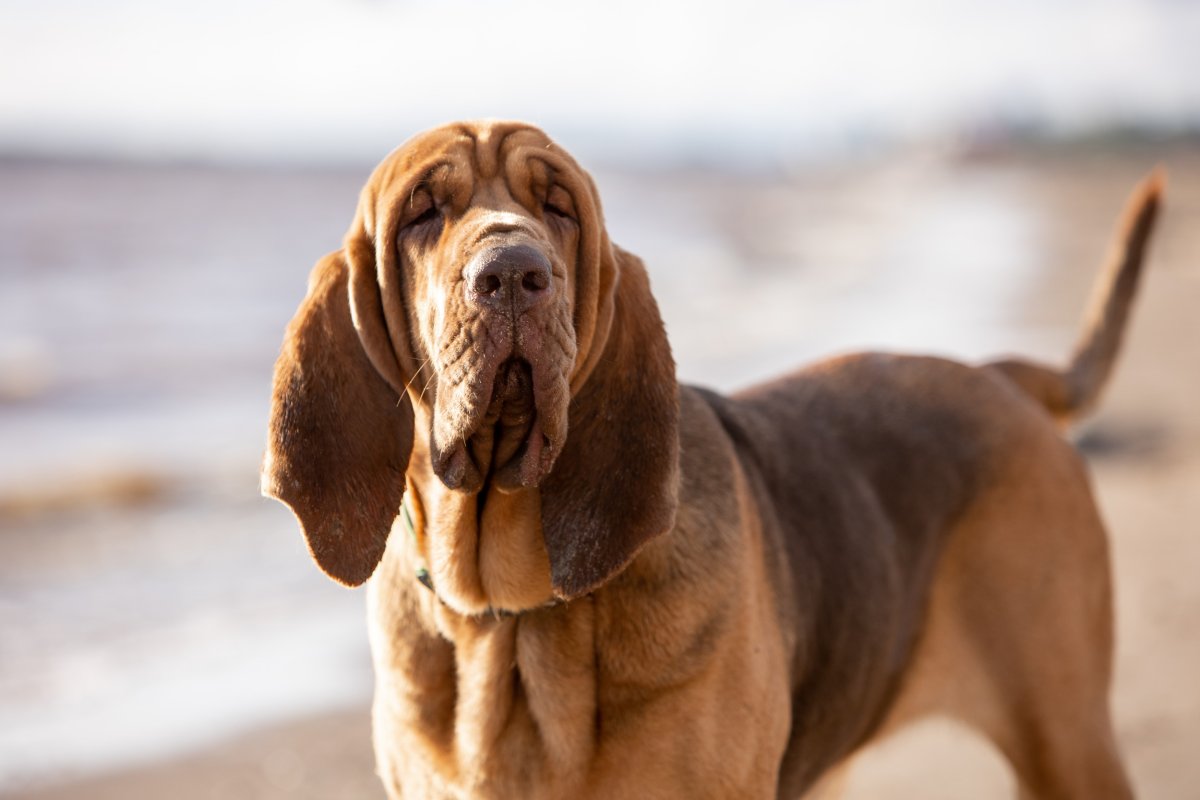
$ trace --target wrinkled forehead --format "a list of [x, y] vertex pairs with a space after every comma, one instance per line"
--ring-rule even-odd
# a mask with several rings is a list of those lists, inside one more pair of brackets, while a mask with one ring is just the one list
[[437, 195], [437, 201], [456, 207], [464, 207], [485, 190], [503, 190], [519, 202], [529, 205], [552, 184], [560, 184], [573, 194], [590, 191], [590, 186], [573, 159], [540, 130], [524, 123], [488, 121], [447, 125], [419, 134], [396, 149], [375, 170], [364, 191], [363, 204], [368, 217], [386, 215], [415, 192], [425, 189]]

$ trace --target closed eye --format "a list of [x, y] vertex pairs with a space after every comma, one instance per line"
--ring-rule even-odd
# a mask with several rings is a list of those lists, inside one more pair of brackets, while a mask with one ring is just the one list
[[546, 203], [544, 206], [544, 211], [549, 214], [562, 218], [573, 220], [574, 218], [571, 213], [551, 203]]
[[401, 224], [401, 234], [412, 233], [424, 234], [432, 231], [435, 225], [441, 221], [441, 212], [428, 191], [418, 190], [411, 196]]
[[405, 228], [411, 228], [418, 227], [435, 220], [439, 217], [439, 213], [435, 207], [431, 205], [417, 216], [406, 223]]
[[543, 204], [544, 213], [563, 220], [575, 221], [574, 205], [570, 194], [560, 186], [552, 186]]

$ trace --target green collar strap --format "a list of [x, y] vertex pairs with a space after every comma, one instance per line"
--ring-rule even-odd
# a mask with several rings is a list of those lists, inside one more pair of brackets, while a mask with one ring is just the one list
[[[410, 506], [408, 493], [402, 499], [401, 516], [406, 530], [419, 556], [419, 541]], [[428, 570], [423, 564], [419, 563], [415, 571], [416, 579], [429, 590], [434, 591], [432, 579]]]

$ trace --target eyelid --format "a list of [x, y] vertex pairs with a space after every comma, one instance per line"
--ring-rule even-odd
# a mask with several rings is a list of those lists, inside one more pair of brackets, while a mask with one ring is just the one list
[[430, 221], [436, 217], [440, 216], [440, 213], [435, 205], [430, 204], [430, 206], [419, 213], [407, 222], [404, 227], [412, 227]]
[[402, 218], [408, 218], [404, 224], [405, 228], [426, 217], [431, 213], [440, 213], [438, 206], [431, 195], [425, 190], [418, 190], [413, 192], [405, 206]]
[[442, 212], [438, 205], [428, 193], [422, 192], [411, 197], [401, 215], [401, 220], [396, 235], [397, 241], [412, 235], [423, 238], [433, 232], [435, 228], [440, 231], [442, 223]]
[[575, 212], [573, 200], [569, 192], [557, 185], [551, 187], [547, 193], [546, 198], [543, 204], [546, 209], [552, 213], [571, 219], [575, 219]]

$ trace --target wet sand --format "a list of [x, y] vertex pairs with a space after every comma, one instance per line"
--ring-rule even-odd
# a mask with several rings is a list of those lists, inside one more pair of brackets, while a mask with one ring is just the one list
[[[1098, 413], [1078, 431], [1111, 536], [1117, 588], [1118, 648], [1113, 704], [1119, 738], [1140, 796], [1187, 800], [1200, 782], [1200, 538], [1200, 229], [1200, 156], [1187, 153], [1136, 153], [1119, 156], [1030, 154], [969, 163], [925, 156], [846, 170], [765, 176], [599, 174], [616, 239], [647, 259], [684, 378], [730, 388], [825, 354], [865, 345], [951, 354], [968, 360], [1011, 350], [1058, 361], [1067, 353], [1120, 203], [1137, 179], [1158, 159], [1172, 172], [1166, 213], [1119, 368]], [[311, 798], [381, 796], [372, 771], [366, 698], [370, 691], [359, 608], [348, 602], [318, 633], [347, 649], [357, 690], [309, 711], [261, 713], [145, 766], [89, 765], [88, 776], [72, 781], [69, 765], [39, 776], [40, 790], [10, 783], [4, 796], [16, 798]], [[937, 722], [914, 729], [864, 754], [856, 764], [846, 795], [851, 798], [996, 798], [1012, 796], [1012, 778], [991, 749], [950, 724]], [[343, 602], [303, 573], [285, 511], [223, 516], [225, 559], [212, 567], [212, 581], [245, 561], [234, 545], [255, 529], [270, 529], [270, 545], [257, 545], [255, 568], [287, 561], [272, 590], [310, 609]], [[85, 570], [68, 574], [40, 552], [40, 532], [68, 528], [37, 482], [10, 465], [0, 497], [42, 497], [42, 507], [12, 510], [0, 521], [9, 550], [24, 559], [21, 576], [50, 574], [66, 585], [88, 579]], [[260, 398], [281, 323], [303, 287], [304, 264], [296, 263], [285, 289], [262, 285], [260, 296], [287, 295], [245, 326], [261, 330], [228, 391], [241, 398]], [[224, 449], [201, 445], [203, 468], [187, 472], [187, 485], [251, 481], [261, 399], [246, 400]], [[4, 595], [3, 621], [28, 620], [59, 632], [42, 594]], [[198, 445], [183, 440], [132, 461], [174, 469]], [[286, 628], [291, 606], [260, 601], [256, 631]], [[307, 208], [314, 217], [335, 213], [335, 231], [348, 220], [349, 206], [320, 199]], [[184, 684], [204, 703], [220, 700], [201, 675]], [[27, 404], [0, 406], [0, 423], [17, 425]], [[49, 636], [47, 659], [74, 639], [75, 629]], [[224, 599], [195, 590], [191, 607], [220, 606]], [[119, 696], [105, 707], [114, 729], [124, 725]], [[110, 510], [100, 524], [127, 525], [127, 513]], [[10, 705], [21, 675], [0, 683]], [[306, 260], [322, 251], [305, 232]], [[345, 195], [354, 180], [325, 178]], [[0, 645], [15, 651], [16, 635], [6, 631]], [[179, 498], [169, 491], [157, 501], [171, 507]], [[107, 546], [102, 532], [94, 550], [101, 558]], [[324, 189], [291, 177], [317, 196]], [[45, 714], [63, 712], [50, 698]]]

